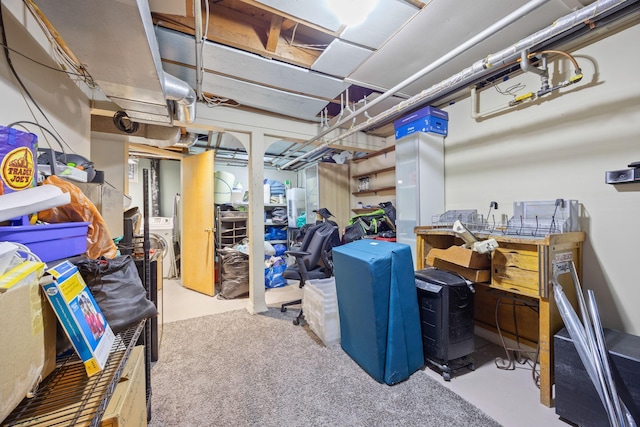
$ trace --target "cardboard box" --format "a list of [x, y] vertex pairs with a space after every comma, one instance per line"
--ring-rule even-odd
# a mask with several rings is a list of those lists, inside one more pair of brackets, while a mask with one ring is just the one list
[[445, 136], [448, 134], [448, 113], [442, 110], [428, 106], [409, 114], [398, 120], [394, 121], [395, 139], [397, 140], [405, 136], [418, 132], [430, 132], [439, 134]]
[[137, 346], [132, 349], [131, 355], [124, 368], [119, 382], [116, 387], [109, 403], [102, 418], [101, 427], [122, 427], [131, 426], [142, 427], [147, 425], [146, 391], [145, 372], [144, 346]]
[[430, 116], [441, 119], [441, 120], [448, 121], [448, 113], [444, 111], [431, 106], [428, 106], [408, 114], [400, 119], [394, 121], [394, 127], [397, 128], [414, 122], [423, 117]]
[[491, 278], [491, 271], [487, 269], [485, 270], [481, 270], [473, 269], [457, 265], [441, 259], [435, 258], [432, 266], [438, 269], [450, 272], [455, 273], [475, 283], [486, 283], [490, 282]]
[[103, 314], [86, 285], [76, 266], [68, 261], [65, 261], [46, 271], [47, 275], [43, 276], [40, 283], [59, 321], [77, 353], [84, 364], [86, 372], [89, 377], [101, 371], [104, 367], [108, 358], [115, 337]]
[[0, 277], [0, 345], [2, 349], [0, 356], [0, 420], [1, 422], [40, 382], [55, 369], [56, 344], [56, 318], [48, 303], [40, 291], [39, 280], [44, 272], [44, 263], [25, 261]]
[[487, 254], [482, 254], [460, 246], [452, 246], [446, 249], [439, 249], [435, 248], [430, 250], [426, 259], [428, 265], [433, 266], [435, 259], [440, 259], [462, 267], [481, 270], [490, 268], [491, 264], [491, 260]]
[[444, 136], [448, 136], [448, 121], [431, 116], [425, 116], [415, 121], [403, 126], [395, 128], [395, 139], [398, 140], [408, 135], [418, 132], [429, 132], [439, 134]]

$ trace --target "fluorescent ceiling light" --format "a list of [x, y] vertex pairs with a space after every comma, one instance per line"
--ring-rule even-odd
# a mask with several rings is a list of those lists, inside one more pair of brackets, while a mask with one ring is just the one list
[[342, 24], [348, 26], [355, 26], [360, 24], [365, 21], [365, 20], [376, 4], [378, 0], [325, 0], [329, 8]]

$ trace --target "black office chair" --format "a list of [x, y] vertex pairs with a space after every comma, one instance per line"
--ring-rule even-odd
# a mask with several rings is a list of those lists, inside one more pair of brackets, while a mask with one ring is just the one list
[[[333, 264], [331, 256], [332, 248], [340, 244], [338, 227], [326, 222], [322, 222], [314, 225], [307, 229], [301, 245], [299, 249], [288, 251], [284, 253], [294, 256], [297, 263], [287, 268], [283, 274], [283, 278], [294, 280], [300, 280], [299, 287], [302, 288], [307, 280], [326, 278], [333, 276]], [[288, 306], [299, 305], [303, 302], [300, 299], [281, 304], [281, 312], [286, 312]], [[302, 308], [297, 316], [293, 321], [294, 325], [299, 325], [303, 315]]]

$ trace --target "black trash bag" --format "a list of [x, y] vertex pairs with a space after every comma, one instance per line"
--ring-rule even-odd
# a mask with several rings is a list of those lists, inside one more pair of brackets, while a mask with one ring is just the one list
[[351, 224], [346, 226], [344, 230], [341, 242], [342, 244], [346, 244], [358, 240], [363, 239], [367, 234], [364, 227], [363, 223], [358, 219]]
[[124, 255], [110, 259], [102, 257], [95, 259], [84, 259], [76, 262], [79, 271], [107, 320], [112, 330], [116, 334], [139, 322], [143, 319], [157, 316], [156, 305], [147, 299], [147, 295], [137, 270], [135, 263], [130, 255]]
[[383, 202], [378, 205], [384, 210], [389, 222], [392, 226], [393, 231], [395, 231], [396, 217], [396, 209], [390, 201], [386, 201], [388, 202]]
[[235, 249], [229, 248], [222, 248], [219, 252], [222, 258], [222, 270], [220, 290], [217, 296], [220, 299], [232, 299], [249, 296], [249, 256]]

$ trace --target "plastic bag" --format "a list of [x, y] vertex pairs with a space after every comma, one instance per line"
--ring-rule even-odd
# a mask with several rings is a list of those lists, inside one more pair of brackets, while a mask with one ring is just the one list
[[275, 247], [270, 243], [270, 242], [266, 241], [264, 243], [264, 250], [265, 256], [272, 256], [277, 255]]
[[38, 212], [38, 219], [45, 222], [52, 223], [77, 222], [89, 222], [87, 236], [87, 247], [86, 256], [92, 259], [96, 259], [100, 257], [113, 258], [117, 256], [117, 248], [110, 235], [106, 223], [95, 206], [84, 194], [78, 187], [69, 182], [62, 179], [55, 175], [46, 178], [43, 183], [59, 187], [63, 192], [70, 193], [71, 202], [68, 204]]
[[272, 257], [267, 263], [269, 266], [265, 268], [265, 288], [276, 288], [285, 286], [287, 284], [287, 280], [282, 276], [287, 267], [286, 263], [282, 257]]
[[155, 317], [157, 313], [156, 306], [147, 299], [147, 295], [133, 260], [129, 254], [111, 259], [104, 258], [79, 260], [76, 264], [80, 273], [114, 333], [122, 331], [145, 318]]
[[272, 246], [274, 247], [275, 253], [271, 255], [279, 256], [283, 256], [287, 249], [285, 245], [281, 244], [276, 244]]
[[265, 240], [286, 240], [287, 238], [287, 233], [286, 229], [275, 227], [269, 226], [271, 227], [267, 227], [267, 233], [265, 233]]
[[219, 252], [222, 257], [222, 272], [220, 290], [218, 296], [219, 299], [230, 299], [247, 296], [249, 293], [249, 256], [237, 250], [230, 248], [222, 248]]
[[296, 227], [298, 228], [302, 228], [306, 223], [306, 212], [302, 212], [298, 217], [296, 220]]

